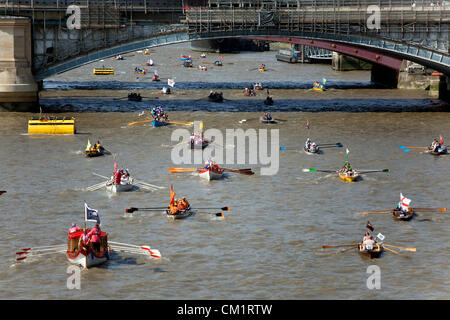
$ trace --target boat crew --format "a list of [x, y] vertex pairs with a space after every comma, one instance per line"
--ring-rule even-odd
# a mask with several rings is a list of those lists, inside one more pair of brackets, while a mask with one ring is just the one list
[[78, 247], [78, 248], [83, 250], [87, 252], [89, 248], [90, 244], [90, 239], [86, 231], [84, 231], [79, 240]]
[[311, 145], [311, 141], [308, 137], [305, 143], [305, 147], [309, 152]]
[[97, 252], [101, 251], [100, 250], [101, 240], [100, 236], [101, 234], [101, 230], [99, 224], [100, 223], [96, 223], [95, 228], [94, 226], [88, 234], [88, 236], [92, 245], [93, 250]]
[[83, 230], [80, 227], [76, 226], [75, 222], [74, 224], [73, 222], [71, 228], [70, 227], [68, 232], [70, 236], [70, 234]]
[[409, 211], [409, 206], [411, 202], [411, 200], [403, 196], [401, 192], [400, 196], [400, 200], [397, 205], [395, 210], [398, 210], [399, 212], [399, 216], [405, 216]]
[[374, 237], [370, 235], [366, 235], [369, 233], [367, 231], [365, 236], [364, 236], [362, 244], [363, 244], [364, 249], [371, 250], [372, 250], [375, 243]]

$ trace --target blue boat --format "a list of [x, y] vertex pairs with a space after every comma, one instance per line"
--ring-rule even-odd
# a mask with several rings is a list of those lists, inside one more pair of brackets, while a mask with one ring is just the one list
[[155, 127], [165, 126], [170, 124], [171, 123], [164, 122], [160, 122], [156, 120], [153, 120], [152, 122], [152, 126]]
[[191, 56], [183, 56], [179, 59], [182, 61], [191, 61]]

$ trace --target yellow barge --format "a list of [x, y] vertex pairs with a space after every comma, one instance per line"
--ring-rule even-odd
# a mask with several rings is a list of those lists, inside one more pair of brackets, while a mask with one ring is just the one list
[[76, 134], [75, 123], [75, 118], [71, 117], [55, 117], [52, 116], [48, 117], [34, 117], [28, 121], [28, 134]]
[[96, 75], [114, 75], [114, 68], [94, 68], [93, 70], [93, 74]]

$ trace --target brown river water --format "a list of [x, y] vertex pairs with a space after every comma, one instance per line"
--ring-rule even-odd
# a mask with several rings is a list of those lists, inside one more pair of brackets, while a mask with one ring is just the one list
[[[403, 152], [398, 146], [427, 146], [435, 136], [450, 140], [450, 117], [439, 101], [429, 100], [426, 91], [375, 89], [370, 85], [370, 75], [367, 71], [335, 72], [327, 65], [293, 65], [277, 62], [272, 52], [224, 55], [224, 66], [203, 71], [183, 68], [178, 58], [183, 54], [192, 54], [195, 65], [200, 62], [199, 53], [190, 51], [187, 44], [152, 49], [152, 55], [162, 79], [177, 77], [173, 95], [163, 97], [158, 92], [163, 85], [150, 82], [151, 74], [137, 79], [133, 72], [134, 66], [142, 66], [149, 57], [138, 53], [127, 54], [124, 61], [107, 60], [80, 67], [47, 80], [41, 96], [43, 111], [76, 117], [77, 134], [72, 136], [31, 136], [26, 134], [29, 113], [2, 113], [0, 117], [0, 160], [3, 170], [0, 190], [8, 190], [0, 198], [0, 299], [450, 299], [448, 228], [450, 223], [449, 213], [420, 213], [408, 222], [395, 222], [390, 214], [362, 215], [358, 212], [392, 209], [402, 193], [412, 200], [411, 207], [450, 207], [449, 182], [450, 156], [435, 156], [417, 151]], [[150, 124], [127, 126], [130, 121], [144, 120], [138, 114], [152, 105], [162, 105], [172, 120], [183, 121], [203, 120], [204, 129], [216, 128], [225, 134], [228, 129], [279, 129], [279, 145], [291, 148], [279, 153], [279, 169], [276, 175], [260, 175], [261, 164], [225, 164], [227, 168], [251, 167], [257, 173], [251, 176], [228, 173], [222, 180], [206, 182], [193, 174], [169, 174], [168, 167], [200, 167], [196, 165], [175, 165], [171, 159], [173, 129], [192, 128], [179, 125], [153, 128]], [[15, 252], [22, 248], [66, 243], [67, 231], [73, 221], [83, 226], [84, 202], [99, 210], [103, 229], [111, 241], [150, 246], [159, 250], [164, 258], [158, 262], [139, 256], [116, 254], [107, 264], [81, 271], [81, 289], [67, 289], [68, 263], [63, 253], [15, 263]], [[88, 192], [84, 188], [103, 181], [93, 173], [109, 176], [113, 169], [113, 155], [87, 159], [79, 153], [85, 148], [87, 140], [99, 140], [136, 179], [167, 188], [153, 192], [141, 190], [113, 195], [103, 190]], [[323, 245], [356, 243], [362, 239], [368, 219], [375, 226], [375, 234], [382, 233], [387, 244], [417, 248], [416, 252], [401, 251], [401, 255], [386, 251], [380, 258], [371, 260], [358, 254], [356, 250], [322, 249]], [[200, 210], [187, 219], [171, 222], [160, 212], [124, 212], [129, 207], [159, 207], [168, 205], [170, 184], [178, 196], [186, 195], [193, 207], [231, 207], [222, 218]], [[304, 173], [303, 168], [334, 170], [340, 168], [346, 159], [346, 147], [350, 150], [349, 159], [353, 167], [364, 170], [389, 168], [390, 172], [365, 174], [359, 182], [343, 183], [332, 173]], [[257, 121], [262, 111], [270, 109], [262, 103], [265, 91], [251, 98], [241, 96], [242, 88], [254, 81], [263, 82], [274, 97], [273, 116], [284, 121], [268, 126]], [[321, 155], [308, 155], [301, 151], [307, 136], [319, 143], [343, 143], [343, 148], [324, 148]], [[367, 267], [377, 265], [381, 273], [381, 289], [369, 290]], [[101, 64], [116, 67], [116, 75], [96, 79], [91, 70]], [[211, 103], [204, 99], [213, 88], [223, 92], [227, 100], [220, 104]], [[120, 99], [133, 89], [150, 98], [138, 103]], [[320, 93], [310, 91], [312, 82], [327, 78], [330, 90]], [[263, 73], [252, 70], [264, 62], [270, 71]], [[220, 56], [208, 54], [209, 67]], [[235, 150], [237, 145], [224, 143], [224, 150]], [[309, 130], [305, 127], [307, 120], [312, 124]]]

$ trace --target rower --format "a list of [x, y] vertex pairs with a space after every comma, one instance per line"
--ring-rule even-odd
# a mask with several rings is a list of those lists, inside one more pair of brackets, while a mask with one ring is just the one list
[[69, 235], [76, 232], [81, 231], [81, 228], [75, 225], [77, 224], [73, 223], [72, 224], [71, 228], [69, 228], [69, 232], [68, 230]]
[[91, 229], [91, 230], [88, 234], [89, 239], [90, 237], [90, 241], [92, 244], [93, 251], [100, 252], [101, 238], [100, 240], [101, 231], [99, 223], [96, 223], [95, 227]]
[[85, 251], [86, 252], [88, 251], [90, 244], [90, 240], [88, 235], [86, 231], [84, 231], [79, 240], [78, 247], [81, 251], [81, 249]]
[[311, 141], [308, 137], [305, 143], [305, 147], [309, 152], [311, 145]]

